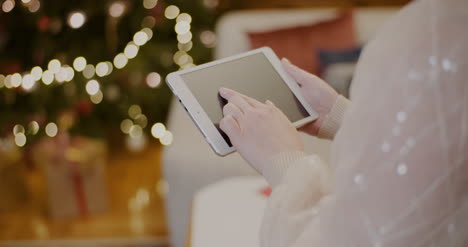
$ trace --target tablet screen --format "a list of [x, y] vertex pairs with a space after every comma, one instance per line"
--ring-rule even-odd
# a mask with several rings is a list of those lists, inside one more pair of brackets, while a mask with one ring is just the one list
[[281, 77], [263, 53], [257, 53], [248, 56], [188, 73], [181, 74], [181, 77], [204, 110], [223, 136], [227, 143], [231, 146], [229, 139], [226, 136], [219, 128], [219, 122], [223, 117], [222, 108], [225, 102], [218, 94], [219, 88], [224, 87], [232, 89], [250, 97], [254, 98], [261, 102], [268, 100], [272, 101], [287, 116], [291, 122], [295, 122], [309, 116], [309, 115]]

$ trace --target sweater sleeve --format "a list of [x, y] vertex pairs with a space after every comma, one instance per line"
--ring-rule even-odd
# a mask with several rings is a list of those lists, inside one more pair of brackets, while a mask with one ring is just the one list
[[333, 139], [336, 133], [340, 127], [345, 113], [350, 103], [348, 99], [340, 95], [339, 95], [335, 103], [330, 112], [326, 117], [320, 128], [317, 137], [325, 139]]
[[273, 166], [270, 172], [263, 174], [273, 188], [273, 192], [268, 203], [262, 223], [261, 234], [261, 246], [276, 247], [293, 246], [296, 241], [301, 238], [303, 231], [314, 224], [320, 203], [325, 196], [329, 193], [330, 175], [329, 167], [316, 155], [307, 156], [306, 154], [298, 152], [289, 152], [276, 155], [272, 160]]

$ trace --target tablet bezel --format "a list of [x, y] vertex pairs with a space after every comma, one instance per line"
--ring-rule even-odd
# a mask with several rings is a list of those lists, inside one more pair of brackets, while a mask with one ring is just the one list
[[309, 114], [310, 116], [294, 122], [293, 125], [298, 128], [318, 118], [318, 114], [307, 102], [303, 96], [298, 85], [292, 77], [284, 70], [280, 61], [274, 52], [268, 47], [263, 47], [258, 49], [253, 50], [237, 55], [218, 60], [187, 69], [168, 74], [166, 78], [166, 82], [174, 94], [178, 99], [203, 135], [217, 155], [224, 156], [235, 151], [234, 146], [230, 147], [219, 132], [196, 98], [192, 93], [182, 78], [181, 75], [234, 60], [259, 53], [263, 53], [268, 60], [277, 72]]

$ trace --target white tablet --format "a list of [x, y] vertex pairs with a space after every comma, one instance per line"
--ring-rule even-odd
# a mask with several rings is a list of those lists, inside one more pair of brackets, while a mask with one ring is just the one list
[[[265, 47], [241, 54], [172, 73], [166, 77], [166, 81], [173, 92], [182, 104], [214, 151], [219, 155], [223, 156], [235, 151], [228, 138], [219, 127], [219, 123], [223, 116], [222, 109], [226, 101], [220, 97], [218, 92], [221, 87], [229, 88], [256, 99], [261, 102], [268, 100], [272, 101], [289, 119], [297, 128], [316, 119], [319, 115], [308, 104], [303, 97], [297, 84], [294, 80], [283, 68], [280, 61], [270, 48]], [[259, 128], [265, 123], [259, 123]]]

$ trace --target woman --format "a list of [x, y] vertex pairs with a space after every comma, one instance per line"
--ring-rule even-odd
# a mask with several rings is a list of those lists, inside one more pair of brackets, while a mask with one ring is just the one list
[[[220, 124], [240, 154], [267, 179], [273, 189], [266, 211], [261, 232], [262, 246], [360, 246], [385, 247], [383, 246], [468, 246], [468, 2], [464, 0], [420, 0], [410, 4], [386, 25], [376, 38], [368, 44], [358, 64], [351, 91], [351, 103], [339, 96], [322, 81], [283, 60], [284, 67], [298, 82], [306, 99], [320, 114], [320, 119], [300, 129], [312, 135], [334, 138], [330, 165], [325, 164], [317, 156], [305, 154], [298, 133], [285, 116], [270, 102], [262, 103], [228, 89], [221, 89], [219, 93], [229, 101], [223, 110], [225, 116]], [[258, 122], [266, 123], [260, 128], [256, 127]]]

